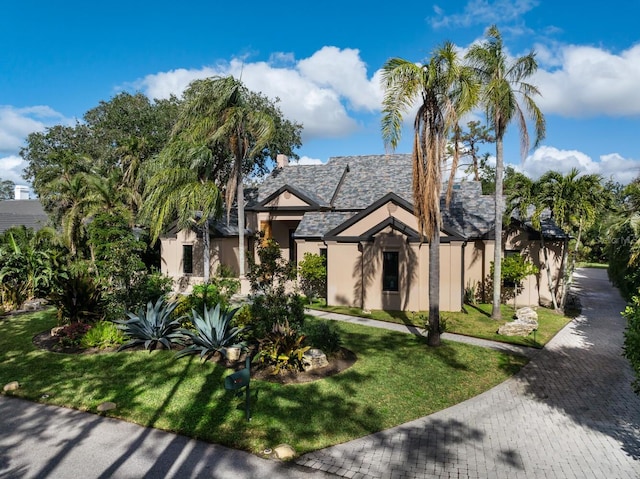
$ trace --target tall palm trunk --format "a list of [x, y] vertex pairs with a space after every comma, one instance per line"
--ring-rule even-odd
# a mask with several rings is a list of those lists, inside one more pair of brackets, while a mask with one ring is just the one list
[[[501, 266], [502, 244], [502, 231], [503, 201], [503, 141], [501, 136], [496, 136], [496, 167], [495, 190], [495, 238], [493, 288], [492, 319], [501, 320]], [[497, 120], [495, 124], [500, 124]]]
[[548, 285], [550, 292], [553, 306], [554, 310], [558, 310], [558, 307], [555, 290], [552, 279], [548, 254], [548, 251], [545, 244], [543, 232], [541, 226], [540, 236], [541, 234], [541, 247], [543, 251], [544, 260], [547, 279]]
[[210, 248], [209, 225], [209, 220], [208, 218], [204, 221], [203, 228], [203, 270], [204, 283], [207, 284], [210, 279]]
[[427, 340], [428, 346], [439, 346], [441, 342], [440, 337], [440, 317], [439, 312], [440, 280], [440, 239], [439, 228], [437, 228], [429, 242], [429, 269], [428, 273], [429, 281], [429, 331]]
[[244, 192], [242, 174], [241, 165], [237, 165], [237, 197], [238, 223], [239, 249], [239, 275], [241, 281], [245, 276], [245, 237], [244, 233], [245, 227], [244, 196]]
[[[569, 266], [565, 274], [565, 282], [563, 285], [563, 290], [560, 305], [562, 309], [564, 309], [569, 290], [573, 280], [573, 274], [575, 270], [575, 265], [580, 243], [583, 226], [583, 219], [580, 217], [578, 233], [573, 253], [571, 258], [570, 265], [568, 260], [564, 264]], [[566, 240], [565, 249], [566, 254], [568, 257], [568, 240]]]

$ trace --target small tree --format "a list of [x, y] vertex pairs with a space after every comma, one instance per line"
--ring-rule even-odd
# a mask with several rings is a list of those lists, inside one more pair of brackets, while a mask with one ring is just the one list
[[[501, 278], [504, 287], [512, 289], [512, 293], [514, 302], [514, 310], [516, 306], [516, 298], [522, 286], [522, 282], [527, 276], [538, 273], [539, 269], [532, 263], [520, 255], [512, 255], [506, 257], [502, 262]], [[492, 261], [491, 266], [491, 276], [494, 272], [494, 265]]]
[[313, 299], [317, 298], [326, 297], [326, 280], [327, 274], [325, 258], [320, 255], [306, 252], [303, 260], [299, 263], [300, 286], [304, 294], [311, 304]]
[[267, 239], [260, 242], [257, 251], [259, 263], [250, 258], [249, 262], [250, 266], [247, 276], [250, 281], [253, 295], [251, 306], [251, 334], [258, 339], [263, 338], [272, 331], [275, 325], [287, 321], [290, 327], [296, 331], [303, 327], [304, 319], [304, 307], [302, 298], [294, 291], [293, 282], [296, 276], [296, 270], [290, 262], [282, 257], [278, 243], [272, 239]]

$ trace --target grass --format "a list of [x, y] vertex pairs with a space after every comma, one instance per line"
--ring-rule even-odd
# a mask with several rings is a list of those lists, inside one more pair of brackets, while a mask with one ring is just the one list
[[608, 268], [608, 264], [599, 263], [581, 262], [577, 262], [576, 265], [577, 268], [591, 268], [606, 269]]
[[[513, 344], [541, 348], [553, 338], [557, 332], [569, 322], [571, 318], [542, 307], [537, 308], [539, 327], [537, 331], [525, 337], [497, 335], [497, 330], [503, 324], [512, 319], [514, 311], [512, 306], [502, 305], [502, 320], [497, 321], [490, 318], [491, 304], [479, 304], [477, 305], [465, 305], [464, 312], [444, 312], [440, 315], [446, 322], [446, 332], [459, 334]], [[342, 306], [327, 306], [320, 302], [316, 302], [308, 307], [316, 309], [395, 323], [424, 327], [428, 312], [413, 312], [373, 310], [369, 312], [364, 312], [358, 308]]]
[[[172, 351], [134, 351], [86, 355], [68, 355], [36, 349], [32, 342], [33, 336], [56, 325], [55, 314], [51, 311], [6, 317], [0, 321], [0, 385], [17, 380], [22, 386], [11, 394], [40, 402], [94, 412], [103, 401], [115, 401], [117, 409], [102, 414], [255, 453], [282, 443], [289, 443], [300, 454], [353, 439], [421, 417], [468, 399], [500, 383], [518, 371], [527, 362], [524, 358], [458, 343], [446, 342], [439, 348], [428, 348], [422, 337], [346, 323], [337, 323], [345, 347], [356, 353], [358, 360], [353, 367], [335, 376], [307, 384], [285, 385], [252, 380], [252, 422], [246, 422], [244, 415], [244, 400], [224, 390], [222, 381], [231, 371], [211, 362], [202, 363], [194, 356], [176, 360]], [[349, 417], [348, 421], [334, 419]]]

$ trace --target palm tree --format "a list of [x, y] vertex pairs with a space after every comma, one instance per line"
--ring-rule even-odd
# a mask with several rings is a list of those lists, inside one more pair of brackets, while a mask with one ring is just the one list
[[[516, 118], [520, 129], [521, 150], [523, 158], [529, 149], [529, 138], [526, 121], [525, 113], [535, 121], [536, 139], [534, 145], [538, 145], [545, 135], [545, 121], [542, 113], [534, 102], [533, 96], [540, 94], [536, 86], [524, 81], [537, 71], [537, 62], [533, 51], [527, 55], [511, 60], [507, 57], [500, 33], [495, 25], [488, 28], [486, 41], [471, 46], [466, 57], [482, 85], [481, 101], [485, 109], [488, 123], [495, 135], [496, 145], [495, 233], [494, 274], [494, 288], [492, 310], [492, 319], [501, 319], [500, 302], [501, 256], [502, 250], [503, 180], [504, 165], [503, 150], [503, 141], [507, 126]], [[523, 106], [517, 100], [522, 100]]]
[[[389, 59], [382, 68], [382, 80], [385, 91], [383, 103], [382, 134], [386, 148], [393, 150], [397, 147], [401, 134], [403, 115], [418, 101], [418, 109], [414, 122], [413, 161], [413, 181], [414, 213], [418, 221], [421, 233], [429, 243], [429, 327], [428, 344], [433, 347], [440, 344], [439, 290], [440, 272], [440, 233], [441, 225], [440, 202], [442, 187], [442, 164], [447, 155], [446, 144], [449, 132], [461, 130], [455, 128], [461, 116], [476, 104], [478, 87], [469, 69], [461, 65], [453, 45], [448, 42], [435, 51], [428, 63], [421, 65], [399, 58]], [[454, 149], [454, 171], [457, 166], [457, 149]], [[451, 190], [451, 176], [449, 184], [447, 200]]]
[[[534, 181], [521, 173], [516, 173], [511, 181], [511, 190], [507, 200], [507, 216], [511, 216], [511, 212], [517, 210], [520, 218], [523, 222], [529, 217], [533, 228], [540, 232], [541, 249], [543, 253], [548, 286], [551, 296], [552, 302], [554, 309], [558, 309], [557, 300], [554, 290], [549, 261], [548, 251], [545, 245], [545, 240], [542, 228], [542, 215], [545, 210], [549, 211], [549, 198], [543, 181]], [[494, 279], [494, 292], [496, 287], [495, 278]]]
[[578, 168], [574, 168], [564, 175], [556, 171], [550, 171], [546, 173], [539, 179], [545, 203], [551, 212], [553, 218], [565, 232], [577, 234], [572, 264], [568, 265], [568, 248], [564, 247], [561, 270], [565, 272], [562, 287], [560, 305], [564, 307], [569, 284], [571, 283], [575, 260], [581, 240], [583, 229], [592, 225], [597, 215], [598, 210], [597, 206], [602, 195], [598, 193], [602, 190], [602, 177], [597, 174], [590, 174], [580, 175]]
[[160, 235], [171, 222], [176, 221], [179, 229], [198, 227], [202, 228], [203, 240], [203, 249], [204, 281], [209, 282], [210, 271], [209, 218], [220, 216], [222, 203], [218, 186], [208, 177], [210, 154], [204, 144], [192, 148], [175, 138], [161, 153], [157, 164], [145, 187], [145, 199], [140, 215], [149, 222], [151, 241], [157, 241]]
[[193, 81], [184, 94], [184, 101], [169, 142], [160, 156], [161, 167], [149, 181], [145, 190], [147, 201], [143, 208], [144, 216], [151, 221], [152, 238], [157, 239], [162, 230], [174, 216], [178, 215], [178, 227], [185, 228], [195, 223], [203, 228], [204, 268], [204, 281], [208, 282], [210, 274], [209, 218], [221, 216], [221, 191], [224, 187], [228, 219], [235, 195], [238, 211], [239, 253], [239, 270], [241, 279], [245, 274], [244, 211], [243, 170], [252, 162], [253, 156], [260, 154], [275, 134], [274, 121], [268, 114], [249, 105], [250, 93], [240, 81], [228, 76]]
[[[217, 150], [230, 155], [231, 163], [226, 181], [225, 194], [228, 222], [235, 195], [238, 215], [239, 257], [239, 275], [242, 280], [245, 276], [245, 235], [243, 172], [249, 162], [261, 152], [275, 136], [276, 131], [274, 119], [266, 112], [252, 108], [249, 103], [249, 92], [239, 80], [230, 76], [203, 80], [195, 85], [200, 94], [190, 96], [185, 106], [185, 113], [179, 121], [177, 127], [188, 130], [191, 136], [214, 146]], [[220, 169], [224, 171], [225, 164]]]

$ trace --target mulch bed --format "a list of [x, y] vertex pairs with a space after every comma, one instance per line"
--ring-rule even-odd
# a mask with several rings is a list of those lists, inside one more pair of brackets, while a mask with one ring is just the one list
[[[284, 384], [297, 384], [310, 382], [328, 377], [339, 373], [349, 368], [356, 362], [357, 358], [353, 352], [342, 347], [337, 353], [328, 358], [329, 365], [323, 368], [300, 372], [286, 371], [273, 375], [273, 368], [257, 364], [252, 364], [252, 378], [260, 380]], [[118, 347], [104, 348], [91, 348], [85, 349], [75, 345], [66, 345], [61, 343], [60, 338], [53, 336], [48, 330], [34, 336], [33, 343], [36, 347], [53, 352], [67, 354], [97, 354], [115, 352]], [[244, 368], [246, 355], [242, 355], [237, 361], [230, 361], [217, 352], [211, 360], [218, 363], [227, 368], [237, 370]], [[141, 345], [123, 351], [144, 350]]]

